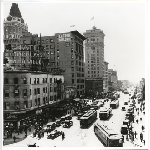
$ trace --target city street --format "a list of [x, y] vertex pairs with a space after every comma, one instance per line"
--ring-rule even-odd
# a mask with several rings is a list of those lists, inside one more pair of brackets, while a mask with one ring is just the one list
[[[87, 129], [81, 129], [79, 120], [76, 119], [78, 118], [74, 116], [72, 119], [73, 121], [73, 126], [72, 126], [69, 128], [63, 128], [62, 126], [55, 129], [61, 132], [62, 130], [65, 134], [65, 138], [66, 139], [62, 140], [62, 136], [60, 136], [57, 138], [53, 140], [49, 139], [47, 139], [47, 133], [45, 133], [44, 137], [40, 139], [36, 138], [33, 138], [32, 134], [30, 135], [25, 139], [17, 143], [6, 145], [6, 147], [13, 147], [11, 146], [18, 147], [23, 147], [28, 145], [26, 144], [31, 144], [35, 143], [40, 147], [104, 147], [103, 145], [98, 139], [95, 135], [93, 129], [93, 125], [91, 126]], [[120, 130], [122, 125], [123, 125], [123, 120], [125, 119], [125, 115], [126, 111], [124, 111], [121, 110], [122, 106], [124, 106], [124, 101], [128, 101], [129, 99], [129, 95], [127, 94], [120, 93], [119, 103], [119, 107], [117, 109], [113, 109], [112, 112], [113, 115], [107, 120], [105, 122], [107, 125], [111, 127], [115, 131], [120, 134]], [[123, 147], [134, 147], [139, 145], [140, 146], [144, 146], [139, 139], [141, 138], [137, 138], [135, 141], [139, 144], [136, 145], [129, 140], [128, 142], [125, 137]], [[141, 129], [142, 122], [144, 125], [144, 116], [142, 116], [143, 120], [143, 121], [138, 124], [134, 123], [132, 124], [133, 128], [133, 131], [137, 131], [139, 136]], [[106, 102], [105, 105], [109, 105], [110, 102]], [[128, 105], [126, 105], [126, 110], [127, 110]], [[141, 113], [138, 115], [140, 116], [143, 114]], [[138, 104], [137, 107], [139, 107]]]

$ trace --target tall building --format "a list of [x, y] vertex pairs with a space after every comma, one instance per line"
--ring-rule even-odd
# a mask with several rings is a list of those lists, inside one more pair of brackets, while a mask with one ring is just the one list
[[[105, 35], [102, 30], [98, 29], [94, 26], [93, 29], [89, 30], [86, 30], [85, 34], [84, 32], [85, 39], [86, 37], [85, 44], [85, 83], [86, 83], [85, 87], [88, 88], [88, 84], [92, 82], [96, 82], [97, 86], [98, 84], [99, 86], [96, 91], [93, 91], [96, 93], [93, 93], [94, 95], [103, 91], [103, 84], [104, 66], [104, 37]], [[92, 92], [95, 88], [91, 89], [86, 90], [86, 94], [88, 94], [92, 89]]]
[[23, 34], [23, 33], [28, 31], [28, 27], [27, 24], [25, 24], [23, 19], [21, 15], [21, 13], [18, 7], [18, 4], [14, 3], [12, 3], [12, 4], [9, 15], [8, 16], [4, 22], [4, 41], [5, 49], [9, 49], [16, 48], [18, 46], [20, 46], [20, 39]]
[[112, 90], [117, 90], [118, 84], [118, 82], [117, 71], [115, 71], [112, 69], [108, 69], [109, 74], [110, 88]]
[[103, 90], [104, 92], [108, 92], [108, 62], [104, 61], [104, 71], [103, 84]]

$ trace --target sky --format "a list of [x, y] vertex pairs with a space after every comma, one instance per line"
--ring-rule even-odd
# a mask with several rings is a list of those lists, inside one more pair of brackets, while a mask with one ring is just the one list
[[[118, 80], [129, 80], [135, 83], [139, 82], [143, 77], [145, 78], [145, 39], [146, 12], [146, 8], [145, 3], [138, 3], [126, 2], [122, 3], [116, 2], [96, 2], [79, 2], [73, 3], [69, 2], [65, 3], [36, 3], [38, 2], [30, 3], [22, 3], [18, 2], [18, 5], [24, 20], [28, 25], [28, 31], [34, 34], [40, 34], [40, 32], [42, 36], [51, 36], [57, 33], [61, 33], [68, 32], [74, 30], [78, 30], [82, 34], [88, 30], [95, 26], [99, 29], [103, 30], [105, 35], [104, 40], [104, 59], [109, 63], [108, 68], [116, 70], [118, 75]], [[11, 6], [11, 2], [7, 3], [2, 3], [2, 20], [8, 16], [10, 11]], [[73, 25], [76, 27], [69, 27]], [[94, 16], [94, 20], [91, 20], [93, 17]]]

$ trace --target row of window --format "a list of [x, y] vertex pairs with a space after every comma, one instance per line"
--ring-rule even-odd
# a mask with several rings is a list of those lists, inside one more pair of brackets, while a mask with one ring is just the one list
[[[19, 78], [15, 77], [13, 81], [14, 84], [19, 84]], [[34, 84], [39, 84], [40, 82], [39, 78], [34, 78]], [[4, 84], [9, 84], [9, 79], [8, 78], [4, 78]], [[27, 79], [25, 76], [23, 79], [23, 84], [27, 84]], [[47, 78], [43, 78], [42, 81], [42, 83], [47, 83]], [[49, 78], [49, 83], [52, 83], [52, 78]], [[54, 83], [56, 83], [57, 79], [58, 78], [54, 78]], [[31, 77], [30, 79], [30, 85], [31, 83]]]

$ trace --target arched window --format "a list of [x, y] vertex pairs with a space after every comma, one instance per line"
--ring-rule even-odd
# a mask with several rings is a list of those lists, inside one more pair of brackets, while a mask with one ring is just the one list
[[26, 77], [24, 77], [23, 82], [25, 84], [27, 84], [27, 80]]

